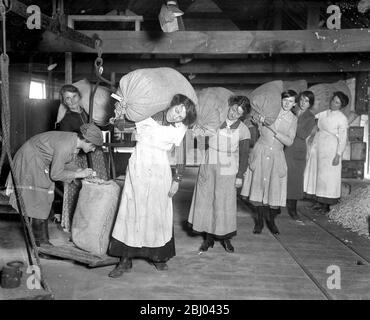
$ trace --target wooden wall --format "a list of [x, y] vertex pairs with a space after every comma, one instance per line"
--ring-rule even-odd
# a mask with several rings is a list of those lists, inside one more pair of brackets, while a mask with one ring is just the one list
[[[12, 69], [10, 69], [10, 95], [11, 121], [11, 133], [10, 140], [12, 153], [14, 154], [25, 141], [36, 134], [53, 129], [59, 104], [59, 100], [51, 100], [45, 99], [41, 100], [33, 99], [29, 99], [29, 87], [32, 74]], [[37, 78], [42, 78], [39, 74]], [[45, 74], [45, 80], [47, 80], [47, 76]]]

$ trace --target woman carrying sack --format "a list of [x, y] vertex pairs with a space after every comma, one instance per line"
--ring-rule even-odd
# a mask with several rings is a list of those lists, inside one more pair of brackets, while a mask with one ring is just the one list
[[149, 259], [159, 271], [168, 269], [166, 262], [175, 255], [175, 249], [173, 231], [173, 222], [172, 197], [178, 190], [181, 175], [177, 173], [173, 179], [168, 157], [168, 152], [174, 145], [179, 146], [182, 141], [188, 127], [196, 121], [196, 112], [194, 103], [184, 95], [179, 94], [174, 96], [165, 114], [165, 118], [159, 124], [151, 117], [136, 123], [137, 132], [136, 137], [137, 143], [134, 151], [130, 158], [126, 174], [125, 183], [108, 253], [121, 258], [119, 264], [109, 273], [110, 277], [117, 278], [132, 268], [132, 258], [140, 257]]
[[205, 159], [205, 163], [200, 165], [198, 176], [193, 195], [188, 221], [195, 233], [205, 233], [205, 238], [200, 248], [200, 251], [207, 251], [209, 247], [213, 247], [215, 238], [220, 240], [222, 245], [227, 252], [234, 252], [234, 248], [231, 243], [231, 238], [236, 235], [237, 223], [237, 188], [241, 188], [243, 181], [243, 175], [246, 169], [248, 160], [250, 133], [248, 127], [242, 122], [250, 111], [250, 106], [249, 99], [244, 96], [231, 96], [228, 100], [228, 110], [227, 119], [223, 122], [214, 135], [209, 138], [209, 147], [206, 153]]
[[291, 89], [282, 93], [281, 98], [281, 107], [277, 119], [270, 126], [265, 124], [263, 117], [257, 119], [260, 135], [250, 155], [248, 168], [244, 176], [244, 182], [241, 194], [244, 197], [257, 208], [257, 214], [253, 233], [258, 234], [262, 231], [265, 219], [267, 226], [271, 233], [275, 234], [279, 234], [279, 230], [275, 224], [275, 218], [280, 212], [280, 207], [286, 206], [287, 180], [287, 167], [283, 148], [292, 144], [296, 133], [297, 123], [297, 119], [291, 110], [295, 105], [296, 101], [297, 93]]

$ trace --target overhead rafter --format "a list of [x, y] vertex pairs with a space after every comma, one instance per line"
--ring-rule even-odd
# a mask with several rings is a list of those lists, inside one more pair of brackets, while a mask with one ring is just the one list
[[[131, 59], [111, 58], [105, 61], [104, 67], [107, 71], [112, 70], [120, 74], [125, 74], [137, 69], [146, 68], [154, 68], [167, 66], [175, 69], [184, 74], [203, 74], [207, 73], [216, 74], [269, 74], [276, 73], [280, 74], [297, 73], [347, 73], [365, 71], [370, 71], [370, 62], [368, 58], [347, 59], [347, 57], [341, 58], [329, 59], [326, 55], [320, 58], [315, 56], [307, 57], [297, 56], [294, 60], [287, 57], [274, 57], [261, 60], [257, 59], [197, 59], [185, 64], [179, 64], [178, 60], [172, 59]], [[84, 74], [93, 73], [93, 63], [84, 58], [84, 61], [78, 60], [74, 70], [76, 74]]]
[[[41, 27], [51, 32], [55, 33], [58, 38], [62, 37], [69, 40], [76, 42], [83, 46], [86, 46], [91, 48], [95, 48], [95, 39], [92, 37], [80, 32], [74, 30], [65, 25], [63, 27], [59, 21], [48, 16], [42, 13], [41, 14]], [[12, 12], [24, 18], [28, 18], [30, 16], [27, 12], [27, 6], [21, 2], [17, 0], [12, 0], [11, 12]], [[57, 29], [59, 25], [59, 30]]]
[[[343, 29], [341, 30], [297, 30], [267, 31], [206, 31], [202, 32], [190, 31], [182, 31], [171, 33], [136, 31], [81, 31], [89, 37], [96, 33], [103, 41], [103, 53], [139, 54], [211, 54], [215, 55], [234, 54], [271, 54], [318, 53], [370, 52], [370, 29]], [[60, 38], [53, 34], [45, 32], [38, 51], [57, 52], [94, 52], [94, 50], [75, 42]]]

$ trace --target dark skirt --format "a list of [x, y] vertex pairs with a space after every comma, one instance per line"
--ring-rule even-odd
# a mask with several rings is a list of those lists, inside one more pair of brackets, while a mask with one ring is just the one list
[[236, 236], [237, 232], [238, 231], [234, 231], [230, 233], [223, 235], [218, 235], [211, 233], [203, 232], [199, 232], [193, 229], [193, 224], [192, 224], [188, 222], [188, 227], [191, 228], [193, 233], [196, 234], [205, 234], [203, 235], [210, 234], [214, 239], [219, 240], [223, 240], [230, 239], [235, 236]]
[[108, 251], [109, 255], [118, 257], [139, 258], [145, 258], [151, 260], [155, 262], [165, 262], [176, 255], [174, 237], [172, 236], [171, 240], [167, 242], [164, 246], [154, 248], [144, 247], [139, 248], [137, 247], [132, 247], [128, 246], [123, 243], [112, 237], [111, 240]]
[[315, 195], [304, 193], [304, 198], [316, 201], [320, 203], [326, 204], [333, 205], [337, 204], [339, 202], [340, 198], [333, 198], [319, 197]]

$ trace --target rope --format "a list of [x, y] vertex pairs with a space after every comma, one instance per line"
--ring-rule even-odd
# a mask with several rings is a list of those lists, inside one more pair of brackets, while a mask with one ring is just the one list
[[9, 90], [9, 58], [6, 52], [6, 40], [4, 36], [6, 23], [6, 11], [2, 2], [0, 2], [0, 12], [2, 17], [3, 35], [3, 52], [0, 57], [1, 85], [1, 99], [2, 103], [1, 114], [2, 138], [3, 146], [0, 161], [1, 159], [0, 173], [6, 156], [8, 157], [14, 188], [22, 223], [25, 234], [27, 251], [30, 263], [32, 263], [32, 258], [26, 242], [30, 241], [34, 253], [36, 264], [40, 271], [40, 281], [44, 289], [53, 295], [51, 290], [45, 278], [42, 266], [41, 265], [39, 255], [39, 251], [36, 245], [35, 240], [22, 196], [17, 188], [18, 183], [15, 172], [14, 162], [11, 155], [10, 144], [10, 113]]

